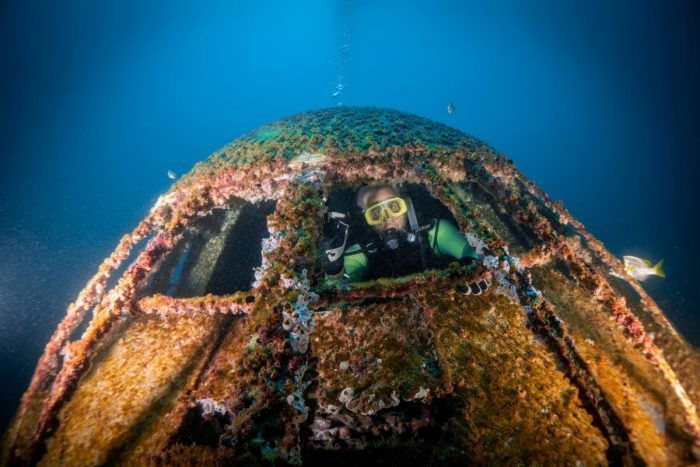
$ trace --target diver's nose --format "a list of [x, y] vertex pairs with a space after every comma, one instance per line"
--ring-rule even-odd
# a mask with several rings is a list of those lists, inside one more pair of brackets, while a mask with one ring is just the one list
[[394, 228], [398, 230], [398, 226], [399, 227], [397, 223], [396, 218], [392, 217], [389, 217], [386, 222], [386, 228]]

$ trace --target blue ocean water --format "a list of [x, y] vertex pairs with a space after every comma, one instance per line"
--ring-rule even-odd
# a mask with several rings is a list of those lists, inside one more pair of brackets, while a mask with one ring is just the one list
[[[700, 127], [700, 9], [694, 1], [489, 1], [337, 1], [99, 2], [35, 0], [0, 3], [0, 353], [0, 429], [4, 429], [28, 383], [39, 355], [66, 308], [124, 232], [130, 231], [171, 183], [167, 170], [182, 174], [217, 148], [264, 123], [302, 111], [338, 105], [365, 105], [394, 108], [440, 121], [482, 139], [514, 160], [518, 168], [573, 214], [616, 255], [630, 254], [654, 260], [665, 258], [667, 279], [651, 278], [644, 285], [683, 335], [700, 346], [700, 294], [697, 253]], [[454, 102], [455, 113], [446, 113], [448, 102]]]

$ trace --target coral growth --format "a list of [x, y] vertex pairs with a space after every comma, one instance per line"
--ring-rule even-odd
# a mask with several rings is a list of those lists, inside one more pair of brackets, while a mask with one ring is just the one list
[[[370, 108], [338, 108], [300, 114], [267, 125], [220, 149], [175, 183], [131, 234], [125, 235], [71, 305], [45, 349], [4, 444], [2, 464], [233, 464], [346, 462], [452, 464], [684, 464], [700, 458], [700, 424], [698, 418], [700, 358], [670, 324], [656, 304], [618, 262], [561, 204], [555, 202], [519, 173], [508, 158], [457, 130], [406, 113]], [[323, 287], [318, 248], [326, 192], [372, 182], [417, 184], [448, 208], [471, 245], [486, 256], [483, 262], [466, 268], [455, 262], [445, 269], [354, 284], [347, 288]], [[251, 288], [228, 295], [171, 296], [158, 286], [184, 253], [205, 255], [188, 243], [194, 238], [215, 238], [222, 243], [199, 263], [210, 263], [221, 253], [226, 235], [205, 236], [212, 214], [264, 200], [277, 200]], [[203, 291], [214, 266], [188, 269]], [[110, 288], [107, 280], [132, 255], [132, 261]]]

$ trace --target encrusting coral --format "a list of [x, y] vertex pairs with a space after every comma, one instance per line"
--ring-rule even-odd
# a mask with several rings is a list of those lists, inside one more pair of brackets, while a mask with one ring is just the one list
[[[511, 161], [478, 140], [443, 125], [405, 113], [373, 108], [337, 108], [304, 113], [271, 123], [219, 150], [176, 182], [132, 233], [125, 236], [69, 308], [46, 348], [3, 445], [2, 464], [163, 464], [368, 462], [450, 464], [679, 464], [696, 462], [700, 456], [700, 425], [698, 418], [700, 359], [621, 264], [558, 202], [554, 202], [516, 170]], [[334, 190], [375, 182], [409, 184], [423, 189], [448, 209], [471, 245], [486, 256], [482, 263], [466, 268], [453, 262], [448, 268], [336, 287], [325, 287], [318, 250], [326, 196]], [[251, 288], [226, 295], [175, 296], [160, 288], [186, 250], [193, 255], [189, 242], [212, 224], [217, 213], [268, 200], [276, 200]], [[133, 260], [110, 288], [107, 280], [130, 256]], [[211, 274], [214, 266], [187, 269], [183, 274]], [[463, 285], [476, 281], [485, 284], [478, 295]], [[222, 244], [207, 253], [221, 255]], [[206, 284], [207, 275], [189, 283]]]

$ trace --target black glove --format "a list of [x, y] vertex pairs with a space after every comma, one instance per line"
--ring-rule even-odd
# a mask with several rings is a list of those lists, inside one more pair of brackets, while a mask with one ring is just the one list
[[466, 283], [457, 287], [458, 291], [466, 295], [479, 295], [487, 291], [491, 284], [491, 282], [486, 279], [482, 279], [480, 280]]
[[325, 215], [322, 233], [321, 247], [325, 271], [330, 277], [338, 274], [342, 271], [343, 265], [343, 255], [346, 245], [349, 227], [345, 220], [347, 220], [347, 215], [336, 212], [330, 212]]

